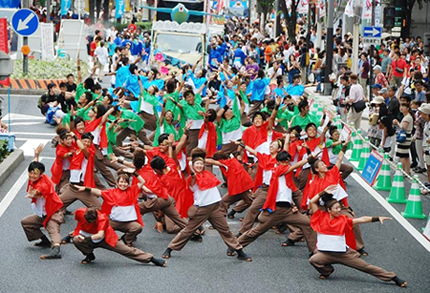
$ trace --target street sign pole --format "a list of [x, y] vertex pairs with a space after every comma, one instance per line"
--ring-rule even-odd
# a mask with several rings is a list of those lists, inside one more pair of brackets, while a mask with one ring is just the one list
[[[372, 59], [373, 61], [374, 48], [375, 48], [373, 44], [371, 46], [370, 62], [369, 79], [369, 101], [372, 101], [373, 96], [371, 87], [373, 83], [373, 64]], [[376, 1], [374, 0], [372, 0], [372, 27], [376, 26], [375, 25], [375, 7]]]
[[[24, 75], [27, 75], [28, 73], [28, 55], [26, 54], [24, 55], [23, 53], [23, 71]], [[23, 37], [23, 46], [28, 46], [28, 37]]]

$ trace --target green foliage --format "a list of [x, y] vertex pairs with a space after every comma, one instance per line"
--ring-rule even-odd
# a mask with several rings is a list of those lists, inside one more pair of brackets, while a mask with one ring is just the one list
[[[26, 79], [65, 79], [67, 74], [71, 73], [77, 76], [77, 66], [76, 61], [59, 58], [53, 61], [42, 61], [33, 59], [29, 59], [29, 67], [28, 74], [24, 76], [23, 69], [23, 60], [14, 60], [14, 72], [12, 73], [11, 78]], [[81, 60], [81, 71], [83, 75], [87, 73], [89, 69], [89, 65]]]
[[0, 140], [0, 162], [4, 160], [9, 154], [8, 147], [8, 140]]
[[[152, 26], [152, 22], [136, 22], [135, 25], [143, 31], [147, 31], [151, 30]], [[121, 32], [124, 28], [127, 28], [129, 24], [127, 23], [123, 24], [115, 23], [114, 25], [117, 29], [117, 30]]]

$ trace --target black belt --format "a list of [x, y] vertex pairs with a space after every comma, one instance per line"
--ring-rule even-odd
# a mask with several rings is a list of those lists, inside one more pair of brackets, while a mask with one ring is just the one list
[[265, 184], [263, 184], [259, 187], [264, 188], [269, 188], [269, 185]]
[[255, 101], [250, 101], [250, 104], [262, 103], [264, 101], [260, 101], [254, 100]]
[[289, 207], [291, 208], [292, 206], [290, 202], [276, 202], [276, 206], [281, 207]]

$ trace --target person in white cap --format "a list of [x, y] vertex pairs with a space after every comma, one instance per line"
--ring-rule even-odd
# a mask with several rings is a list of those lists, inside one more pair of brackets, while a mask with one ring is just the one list
[[368, 135], [371, 143], [377, 147], [380, 145], [382, 138], [382, 129], [380, 129], [378, 122], [379, 118], [384, 116], [388, 114], [388, 111], [385, 102], [384, 98], [381, 96], [376, 96], [371, 102], [369, 112], [369, 125], [370, 127], [368, 131]]
[[430, 104], [426, 103], [423, 103], [418, 109], [418, 110], [421, 114], [421, 115], [426, 121], [426, 122], [423, 129], [423, 143], [424, 155], [424, 159], [427, 169], [427, 181], [430, 182]]

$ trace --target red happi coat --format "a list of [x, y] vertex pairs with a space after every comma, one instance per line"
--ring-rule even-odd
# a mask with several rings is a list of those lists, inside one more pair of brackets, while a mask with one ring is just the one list
[[[196, 173], [195, 176], [195, 181], [199, 189], [203, 191], [217, 186], [221, 183], [217, 178], [217, 177], [210, 172], [205, 170], [204, 170], [200, 173]], [[187, 179], [187, 183], [188, 189], [191, 182], [192, 177], [190, 175]]]
[[[94, 176], [94, 165], [95, 147], [92, 143], [91, 146], [87, 149], [89, 153], [88, 157], [86, 158], [88, 162], [87, 165], [84, 180], [84, 185], [88, 187], [94, 188], [95, 187]], [[82, 167], [82, 163], [85, 156], [82, 150], [78, 148], [78, 149], [74, 154], [71, 161], [70, 170], [80, 170]]]
[[345, 215], [341, 215], [338, 217], [331, 219], [329, 213], [321, 210], [317, 210], [311, 217], [310, 224], [312, 229], [321, 234], [339, 236], [345, 235], [346, 244], [352, 249], [356, 249], [356, 244], [355, 237], [353, 231], [353, 219], [349, 218]]
[[100, 125], [102, 118], [102, 117], [95, 119], [90, 121], [90, 120], [85, 121], [85, 132], [92, 132], [96, 130], [99, 126], [101, 128], [100, 135], [100, 140], [99, 147], [103, 149], [108, 147], [108, 142], [106, 130], [106, 123], [105, 123], [102, 125]]
[[276, 199], [279, 187], [279, 177], [285, 176], [286, 182], [287, 187], [291, 189], [293, 193], [297, 188], [293, 180], [293, 172], [286, 173], [291, 166], [289, 165], [283, 166], [285, 165], [281, 165], [276, 167], [273, 171], [268, 192], [267, 197], [262, 209], [270, 212], [271, 213], [276, 210]]
[[273, 157], [269, 154], [267, 154], [257, 153], [258, 165], [254, 186], [253, 192], [255, 192], [263, 183], [263, 170], [274, 170], [272, 169], [275, 168], [276, 161], [277, 163], [276, 157], [277, 156]]
[[[155, 173], [151, 167], [150, 165], [146, 165], [139, 170], [137, 170], [138, 174], [145, 180], [145, 186], [152, 191], [152, 193], [156, 195], [156, 196], [164, 199], [168, 199], [169, 194], [167, 189], [161, 182], [159, 178]], [[138, 184], [138, 180], [133, 179], [132, 183], [132, 187], [133, 186]]]
[[206, 126], [207, 127], [208, 133], [206, 147], [207, 157], [212, 157], [213, 155], [217, 150], [217, 133], [216, 128], [213, 122], [205, 121], [201, 128], [199, 132], [198, 138], [200, 139], [203, 135], [205, 131]]
[[[60, 183], [63, 172], [63, 164], [64, 156], [74, 150], [76, 147], [72, 145], [72, 146], [69, 147], [59, 144], [56, 149], [56, 158], [51, 168], [51, 174], [52, 174], [51, 178], [53, 182], [57, 185]], [[68, 160], [71, 161], [71, 157], [69, 157]]]
[[83, 208], [81, 207], [75, 211], [75, 220], [78, 222], [73, 234], [73, 236], [77, 236], [81, 230], [87, 233], [96, 234], [100, 231], [105, 231], [105, 242], [112, 247], [116, 246], [118, 239], [118, 237], [113, 228], [109, 224], [109, 220], [107, 216], [103, 213], [99, 211], [97, 211], [98, 216], [96, 221], [92, 223], [87, 222], [84, 216], [88, 208]]
[[138, 204], [138, 199], [140, 190], [137, 184], [130, 187], [123, 191], [118, 188], [114, 188], [101, 191], [101, 195], [103, 199], [103, 203], [101, 207], [101, 212], [108, 216], [109, 216], [113, 207], [116, 206], [130, 206], [134, 205], [137, 217], [137, 222], [143, 226], [144, 225], [140, 211], [140, 208]]
[[219, 160], [219, 162], [228, 168], [222, 167], [220, 168], [223, 174], [226, 176], [228, 184], [228, 195], [233, 196], [242, 193], [253, 188], [254, 186], [254, 182], [250, 175], [244, 168], [242, 164], [235, 158], [232, 158], [224, 160]]
[[[315, 150], [317, 146], [319, 146], [321, 142], [321, 138], [320, 137], [316, 137], [312, 139], [309, 139], [305, 141], [309, 148], [311, 152]], [[328, 166], [330, 166], [329, 156], [328, 151], [326, 147], [324, 147], [322, 152], [322, 156], [321, 160]], [[304, 155], [307, 153], [307, 149], [304, 147], [302, 147], [299, 152], [298, 162], [302, 160]], [[296, 174], [296, 176], [298, 176], [302, 168], [298, 168]], [[311, 172], [310, 175], [311, 177]]]
[[[314, 179], [306, 185], [303, 191], [303, 195], [301, 205], [302, 210], [308, 210], [308, 201], [312, 199], [316, 194], [322, 191], [329, 186], [334, 185], [340, 184], [340, 185], [346, 192], [346, 188], [341, 176], [339, 169], [335, 165], [332, 169], [327, 172], [324, 178], [320, 178], [318, 175], [314, 177]], [[341, 199], [341, 201], [345, 207], [348, 207], [348, 203], [347, 198]]]
[[[42, 174], [40, 179], [36, 182], [31, 182], [29, 179], [27, 187], [27, 193], [31, 188], [40, 192], [45, 200], [45, 210], [47, 215], [43, 223], [44, 228], [54, 214], [63, 207], [63, 203], [58, 195], [55, 191], [54, 185], [50, 178], [46, 174]], [[32, 198], [32, 203], [36, 203], [36, 198]]]

